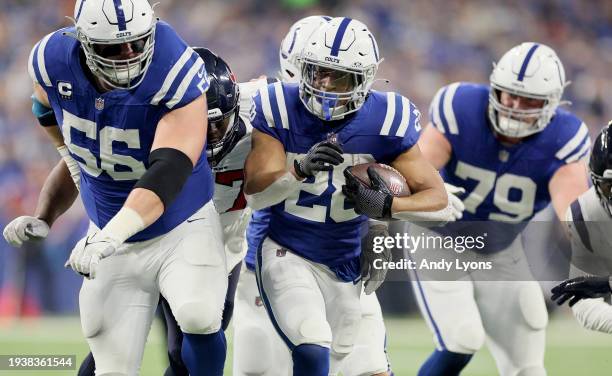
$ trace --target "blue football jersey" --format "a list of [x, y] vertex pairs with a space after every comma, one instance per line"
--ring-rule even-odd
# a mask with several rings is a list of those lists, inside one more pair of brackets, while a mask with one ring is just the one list
[[[588, 157], [591, 143], [587, 127], [578, 117], [567, 111], [559, 108], [546, 128], [542, 131], [524, 139], [521, 143], [510, 146], [503, 144], [496, 138], [488, 119], [489, 86], [469, 83], [454, 83], [439, 90], [432, 101], [429, 112], [431, 123], [445, 136], [452, 146], [451, 159], [441, 172], [445, 182], [465, 188], [466, 192], [462, 197], [466, 209], [461, 221], [495, 221], [504, 223], [495, 234], [500, 247], [511, 242], [533, 216], [551, 202], [548, 185], [555, 172], [563, 165], [581, 160]], [[507, 226], [513, 222], [516, 226]]]
[[[360, 225], [368, 218], [356, 214], [352, 207], [346, 203], [341, 187], [345, 182], [343, 170], [350, 166], [374, 161], [389, 164], [402, 153], [408, 150], [417, 142], [420, 129], [420, 114], [413, 103], [396, 93], [371, 92], [360, 110], [339, 122], [324, 122], [309, 112], [299, 98], [299, 87], [294, 84], [275, 83], [259, 90], [254, 99], [254, 108], [252, 114], [252, 124], [254, 128], [279, 140], [283, 145], [287, 154], [287, 166], [291, 166], [294, 160], [303, 158], [313, 145], [332, 136], [342, 145], [344, 153], [344, 163], [334, 167], [332, 171], [318, 173], [315, 177], [304, 180], [299, 190], [282, 202], [272, 207], [268, 236], [279, 244], [312, 261], [324, 264], [336, 270], [353, 261], [360, 254]], [[335, 271], [338, 275], [347, 273]]]
[[[141, 84], [132, 90], [114, 90], [100, 94], [85, 74], [86, 65], [80, 51], [80, 43], [68, 34], [75, 32], [74, 28], [61, 29], [46, 36], [32, 50], [29, 60], [29, 72], [33, 80], [42, 86], [46, 92], [62, 131], [65, 143], [81, 168], [81, 197], [90, 220], [101, 229], [118, 212], [135, 184], [148, 168], [148, 159], [159, 120], [167, 113], [188, 104], [205, 93], [208, 83], [203, 60], [176, 33], [169, 25], [160, 21], [156, 24], [154, 57]], [[212, 198], [214, 184], [205, 151], [176, 199], [157, 221], [128, 240], [141, 241], [164, 234], [182, 222]]]

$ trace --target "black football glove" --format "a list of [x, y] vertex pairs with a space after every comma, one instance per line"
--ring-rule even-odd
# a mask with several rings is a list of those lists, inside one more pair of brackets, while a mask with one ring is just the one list
[[612, 289], [611, 285], [612, 281], [612, 277], [582, 276], [566, 280], [553, 288], [551, 291], [553, 293], [551, 299], [561, 305], [569, 300], [569, 306], [572, 306], [582, 299], [597, 298], [604, 297], [612, 293]]
[[370, 181], [371, 188], [360, 182], [350, 171], [350, 167], [344, 170], [344, 175], [346, 180], [346, 184], [342, 186], [342, 190], [348, 202], [354, 205], [354, 209], [356, 213], [364, 215], [377, 220], [387, 220], [391, 219], [391, 208], [393, 200], [393, 195], [381, 177], [372, 167], [368, 167], [367, 171]]
[[299, 161], [294, 159], [294, 168], [297, 175], [302, 178], [313, 177], [318, 171], [328, 171], [340, 164], [345, 160], [342, 155], [343, 151], [341, 147], [336, 143], [330, 140], [326, 140], [318, 143], [311, 147], [306, 156]]
[[[374, 250], [374, 244], [375, 238], [385, 238], [389, 236], [388, 225], [378, 223], [369, 226], [369, 230], [365, 237], [362, 238], [360, 259], [361, 265], [361, 274], [364, 285], [364, 291], [367, 296], [377, 290], [384, 281], [387, 273], [387, 268], [383, 267], [383, 262], [392, 260], [392, 254], [391, 249], [384, 247], [384, 242], [380, 245], [383, 249]], [[376, 265], [381, 269], [375, 268], [374, 263], [377, 259], [382, 261]]]

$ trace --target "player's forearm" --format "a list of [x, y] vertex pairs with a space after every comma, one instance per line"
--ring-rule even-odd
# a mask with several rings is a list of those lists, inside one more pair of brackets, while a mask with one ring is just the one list
[[67, 211], [74, 202], [78, 193], [67, 166], [61, 159], [51, 172], [46, 179], [42, 189], [40, 193], [35, 213], [36, 217], [46, 222], [51, 227], [58, 217]]
[[141, 217], [145, 227], [147, 227], [161, 217], [164, 211], [164, 205], [161, 199], [152, 191], [142, 188], [136, 188], [131, 191], [123, 207], [129, 207], [138, 213]]
[[588, 180], [588, 176], [585, 164], [581, 161], [568, 164], [558, 169], [553, 176], [549, 183], [549, 191], [553, 207], [560, 221], [564, 220], [566, 211], [573, 201], [574, 201], [583, 193], [589, 189]]
[[277, 204], [285, 200], [293, 193], [299, 189], [300, 185], [300, 181], [291, 171], [278, 171], [272, 173], [262, 174], [251, 180], [252, 187], [248, 191], [245, 187], [245, 196], [250, 207], [255, 210], [260, 210]]
[[443, 210], [448, 204], [448, 198], [442, 185], [442, 189], [436, 188], [429, 188], [416, 193], [410, 196], [404, 197], [395, 197], [393, 201], [391, 209], [392, 213], [421, 211], [425, 212]]
[[612, 307], [601, 298], [599, 299], [585, 299], [580, 301], [573, 306], [572, 309], [573, 314], [583, 327], [590, 330], [608, 333], [612, 333]]
[[102, 234], [114, 240], [117, 244], [121, 244], [156, 221], [164, 213], [164, 204], [157, 194], [152, 191], [142, 188], [134, 188], [130, 193], [123, 206], [107, 224], [101, 230]]
[[[439, 195], [434, 188], [433, 190], [425, 190], [409, 197], [399, 199], [394, 197], [394, 204], [397, 199], [398, 203], [396, 208], [400, 211], [394, 211], [392, 206], [392, 218], [412, 222], [417, 222], [425, 226], [441, 226], [449, 222], [456, 220], [461, 217], [460, 214], [454, 206], [448, 194], [444, 194], [444, 201]], [[421, 202], [412, 202], [406, 203], [407, 199], [415, 197]], [[424, 210], [420, 210], [416, 208], [424, 208]], [[406, 208], [410, 210], [401, 210]]]
[[254, 169], [246, 170], [246, 178], [244, 190], [245, 194], [250, 195], [262, 192], [269, 187], [279, 179], [289, 173], [297, 180], [303, 180], [302, 178], [298, 178], [292, 165], [290, 169], [279, 169], [274, 171], [264, 172], [258, 172]]

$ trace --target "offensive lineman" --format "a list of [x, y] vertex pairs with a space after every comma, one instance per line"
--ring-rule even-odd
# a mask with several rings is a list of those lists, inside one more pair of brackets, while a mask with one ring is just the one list
[[[266, 312], [256, 285], [255, 272], [255, 255], [267, 232], [270, 213], [269, 208], [253, 212], [247, 231], [246, 237], [248, 250], [238, 286], [236, 304], [236, 319], [234, 323], [234, 375], [244, 376], [253, 374], [270, 376], [291, 374], [291, 354], [275, 330]], [[369, 375], [385, 375], [390, 369], [385, 349], [386, 333], [380, 305], [375, 293], [367, 295], [363, 292], [360, 297], [362, 312], [361, 324], [354, 348], [342, 364], [341, 373], [346, 376]], [[326, 16], [309, 16], [294, 23], [284, 38], [279, 49], [280, 73], [283, 83], [299, 83], [301, 74], [297, 65], [297, 60], [309, 36], [322, 25], [332, 19]], [[371, 220], [369, 226], [369, 237], [388, 235], [385, 222]], [[372, 285], [382, 283], [383, 277], [376, 277], [371, 281]]]
[[[257, 280], [262, 299], [276, 330], [292, 352], [293, 375], [324, 376], [337, 374], [338, 369], [330, 369], [330, 356], [336, 360], [337, 367], [352, 349], [359, 327], [361, 313], [359, 298], [361, 291], [359, 258], [361, 234], [359, 227], [366, 219], [365, 214], [378, 219], [405, 219], [424, 218], [442, 221], [454, 219], [443, 184], [437, 173], [422, 157], [416, 143], [420, 129], [418, 109], [399, 94], [370, 91], [380, 61], [375, 40], [365, 25], [349, 18], [334, 18], [320, 28], [310, 37], [300, 60], [301, 74], [299, 86], [279, 82], [260, 90], [254, 100], [252, 149], [247, 159], [245, 192], [250, 206], [257, 210], [271, 206], [270, 223], [266, 239], [257, 252]], [[345, 181], [343, 170], [349, 166], [374, 161], [390, 164], [405, 176], [414, 195], [395, 199], [385, 189], [370, 189], [358, 183], [348, 173]], [[378, 175], [370, 169], [371, 178]]]
[[612, 121], [600, 133], [595, 141], [591, 155], [589, 166], [593, 186], [572, 203], [566, 214], [567, 224], [572, 242], [572, 254], [570, 274], [571, 279], [565, 281], [552, 289], [552, 298], [560, 305], [569, 299], [569, 304], [575, 317], [584, 328], [612, 334], [612, 307], [609, 302], [612, 291], [612, 237], [610, 236], [612, 228]]
[[[522, 250], [519, 234], [531, 217], [551, 202], [560, 218], [572, 201], [588, 188], [586, 172], [583, 160], [588, 154], [590, 141], [586, 125], [574, 115], [559, 108], [566, 83], [563, 67], [555, 52], [549, 47], [538, 43], [523, 43], [507, 52], [495, 66], [490, 78], [491, 86], [456, 82], [439, 90], [430, 107], [430, 124], [423, 133], [419, 142], [424, 154], [435, 167], [440, 169], [446, 182], [466, 189], [463, 199], [466, 210], [458, 227], [481, 234], [483, 228], [489, 229], [486, 252], [479, 255], [493, 262], [493, 271], [457, 273], [451, 282], [433, 278], [423, 282], [423, 272], [413, 273], [413, 287], [423, 315], [434, 335], [437, 349], [422, 366], [418, 375], [457, 375], [484, 343], [486, 335], [501, 375], [541, 376], [546, 374], [543, 364], [547, 313], [540, 287], [531, 275]], [[427, 230], [415, 226], [414, 232], [428, 234]], [[493, 272], [496, 276], [495, 282], [488, 280]], [[460, 259], [468, 253], [454, 255]]]
[[[206, 133], [206, 104], [203, 95], [208, 87], [203, 62], [176, 34], [168, 24], [157, 21], [147, 0], [114, 1], [77, 1], [75, 26], [50, 33], [33, 48], [29, 62], [29, 72], [35, 83], [34, 103], [37, 117], [52, 115], [59, 123], [67, 148], [81, 169], [80, 191], [91, 224], [88, 235], [76, 245], [67, 264], [85, 278], [79, 298], [83, 331], [97, 362], [97, 374], [133, 375], [138, 373], [145, 342], [160, 292], [168, 301], [184, 333], [183, 357], [191, 375], [222, 375], [225, 356], [225, 337], [220, 327], [227, 280], [227, 273], [219, 220], [211, 201], [213, 184], [210, 168], [202, 156]], [[4, 234], [9, 239], [46, 226], [43, 221], [21, 228], [22, 234]]]
[[[233, 312], [233, 298], [243, 256], [242, 243], [249, 211], [244, 212], [246, 204], [242, 190], [242, 171], [247, 154], [250, 149], [250, 124], [248, 120], [248, 111], [250, 107], [250, 93], [260, 86], [264, 86], [266, 81], [237, 85], [233, 74], [226, 62], [206, 48], [193, 48], [204, 61], [209, 83], [209, 89], [206, 94], [208, 111], [207, 158], [213, 169], [216, 184], [213, 199], [223, 225], [224, 240], [230, 273], [222, 323], [223, 331], [227, 328]], [[180, 356], [182, 336], [166, 300], [161, 299], [167, 325], [169, 326], [168, 347], [171, 369], [165, 374], [188, 375]], [[73, 181], [65, 168], [63, 162], [72, 163], [64, 158], [55, 169], [64, 173], [62, 179], [54, 180], [59, 173], [54, 170], [44, 186], [55, 186], [52, 192], [44, 192], [40, 195], [52, 195], [58, 198], [43, 205], [43, 212], [49, 211], [52, 201], [54, 206], [66, 207], [73, 203], [75, 197], [69, 200], [59, 198], [73, 187]], [[20, 217], [6, 227], [5, 232], [8, 241], [17, 246], [33, 237], [24, 231], [26, 226], [43, 226], [52, 224], [55, 220], [42, 215], [46, 220], [41, 222], [32, 217]], [[90, 365], [82, 366], [78, 375], [93, 375], [93, 357], [89, 356]], [[47, 235], [34, 231], [40, 239]], [[74, 184], [78, 186], [79, 176], [74, 177]], [[239, 109], [246, 109], [246, 113], [242, 113]]]

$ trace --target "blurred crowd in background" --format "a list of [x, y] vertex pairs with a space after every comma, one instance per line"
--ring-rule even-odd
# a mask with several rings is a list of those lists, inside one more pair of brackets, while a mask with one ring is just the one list
[[[511, 1], [433, 0], [406, 1], [402, 0], [163, 0], [155, 9], [159, 17], [174, 26], [189, 44], [208, 47], [223, 57], [231, 66], [240, 82], [263, 75], [276, 76], [278, 69], [278, 45], [292, 23], [307, 15], [347, 16], [361, 20], [368, 25], [376, 37], [384, 60], [377, 76], [391, 82], [380, 81], [373, 87], [386, 91], [397, 91], [414, 101], [426, 114], [429, 102], [438, 88], [454, 81], [487, 82], [493, 63], [509, 48], [526, 40], [546, 43], [556, 50], [564, 64], [567, 78], [573, 82], [565, 91], [565, 99], [572, 102], [570, 109], [578, 114], [589, 126], [593, 135], [612, 118], [612, 88], [612, 2], [604, 0], [515, 0]], [[31, 83], [27, 71], [27, 60], [31, 47], [46, 34], [72, 22], [64, 16], [73, 14], [74, 0], [2, 0], [0, 11], [0, 227], [16, 216], [33, 213], [40, 188], [47, 174], [60, 158], [31, 114]], [[10, 248], [3, 239], [0, 243], [0, 318], [16, 315], [35, 315], [41, 312], [59, 313], [76, 311], [80, 278], [62, 267], [72, 247], [83, 234], [87, 225], [79, 202], [70, 212], [55, 224], [47, 241], [21, 250]]]

